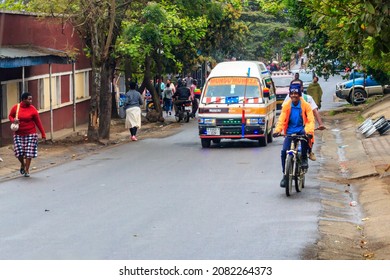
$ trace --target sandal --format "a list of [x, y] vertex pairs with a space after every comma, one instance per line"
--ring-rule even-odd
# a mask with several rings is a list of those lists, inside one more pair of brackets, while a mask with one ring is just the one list
[[20, 168], [20, 172], [23, 176], [25, 174], [25, 170], [24, 167], [22, 167]]
[[24, 177], [30, 177], [30, 174], [26, 172], [24, 173]]

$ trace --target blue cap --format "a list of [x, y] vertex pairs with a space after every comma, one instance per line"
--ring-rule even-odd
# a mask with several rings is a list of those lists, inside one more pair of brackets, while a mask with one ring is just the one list
[[301, 85], [302, 84], [297, 84], [299, 83], [295, 84], [294, 83], [290, 85], [289, 92], [291, 93], [296, 92], [301, 96], [302, 96]]

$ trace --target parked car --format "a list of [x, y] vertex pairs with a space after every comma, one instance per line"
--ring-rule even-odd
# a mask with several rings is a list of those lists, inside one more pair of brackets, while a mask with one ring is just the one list
[[276, 98], [277, 104], [276, 102], [277, 110], [281, 110], [282, 104], [284, 101], [289, 92], [289, 88], [290, 84], [294, 77], [294, 76], [291, 72], [287, 71], [275, 71], [277, 72], [272, 72], [271, 78], [272, 78], [275, 88]]
[[355, 78], [355, 79], [358, 78], [364, 77], [365, 73], [364, 72], [352, 71], [349, 76], [349, 80], [351, 80]]
[[307, 93], [307, 89], [310, 83], [312, 82], [315, 75], [314, 71], [310, 70], [292, 70], [293, 76], [295, 73], [299, 73], [299, 79], [302, 80], [303, 83], [304, 93]]
[[356, 105], [364, 103], [369, 96], [377, 95], [381, 95], [390, 91], [390, 86], [388, 85], [383, 86], [379, 83], [370, 75], [365, 78], [363, 77], [357, 78], [340, 83], [336, 84], [336, 96], [347, 101], [352, 104]]

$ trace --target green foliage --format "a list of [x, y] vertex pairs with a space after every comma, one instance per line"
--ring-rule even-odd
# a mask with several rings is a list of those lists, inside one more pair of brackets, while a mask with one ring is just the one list
[[286, 0], [292, 22], [297, 26], [303, 28], [305, 31], [307, 46], [313, 55], [312, 66], [322, 67], [336, 59], [346, 65], [350, 65], [354, 62], [366, 69], [378, 69], [376, 78], [384, 81], [381, 77], [389, 76], [390, 72], [389, 60], [390, 44], [390, 2], [386, 1], [372, 0]]
[[246, 34], [247, 28], [239, 19], [241, 15], [241, 1], [213, 1], [209, 3], [205, 14], [208, 22], [207, 31], [199, 46], [202, 53], [215, 58], [219, 61], [235, 56], [235, 50], [240, 49], [242, 45], [243, 36]]
[[185, 49], [188, 54], [196, 54], [196, 44], [204, 35], [206, 31], [207, 23], [205, 16], [195, 13], [186, 13], [187, 10], [183, 10], [185, 4], [181, 8], [172, 1], [161, 1], [161, 3], [151, 2], [142, 8], [140, 14], [134, 12], [129, 14], [127, 20], [123, 22], [124, 31], [119, 40], [117, 46], [117, 52], [119, 55], [131, 57], [142, 69], [145, 56], [154, 57], [156, 62], [159, 58], [165, 61], [164, 65], [173, 62], [177, 71], [180, 71], [183, 64], [176, 58], [181, 49]]
[[262, 60], [267, 62], [271, 60], [277, 59], [287, 62], [291, 60], [291, 54], [296, 52], [297, 47], [300, 46], [301, 36], [296, 36], [299, 34], [298, 29], [292, 27], [287, 23], [287, 19], [285, 11], [285, 4], [281, 1], [259, 0], [257, 1], [248, 1], [248, 2], [240, 18], [248, 28], [244, 41], [245, 47], [240, 58], [245, 59]]
[[18, 1], [12, 0], [0, 0], [0, 9], [12, 11], [24, 11], [26, 7], [25, 6], [25, 2], [27, 1], [21, 0], [16, 0]]
[[282, 16], [286, 7], [285, 2], [284, 4], [283, 0], [260, 0], [256, 1], [258, 2], [261, 12], [262, 11], [266, 13], [269, 13], [275, 16]]

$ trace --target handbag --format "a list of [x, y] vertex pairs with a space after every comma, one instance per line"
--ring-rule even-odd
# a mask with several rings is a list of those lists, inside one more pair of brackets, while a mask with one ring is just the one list
[[[17, 131], [19, 128], [19, 124], [12, 123], [10, 127], [12, 131]], [[15, 119], [18, 119], [18, 115], [20, 107], [20, 103], [18, 103], [16, 112]]]
[[119, 109], [119, 116], [122, 120], [123, 119], [126, 117], [126, 111], [125, 106], [120, 106]]

